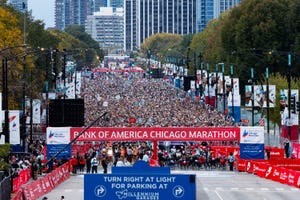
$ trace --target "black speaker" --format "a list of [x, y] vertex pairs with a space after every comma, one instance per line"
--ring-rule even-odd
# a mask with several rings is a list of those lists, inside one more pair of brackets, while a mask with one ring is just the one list
[[82, 99], [56, 99], [54, 100], [50, 100], [49, 107], [49, 126], [56, 127], [66, 127], [64, 126], [80, 127], [84, 126], [84, 100]]
[[151, 72], [152, 79], [153, 78], [163, 78], [164, 76], [163, 69], [159, 68], [155, 68], [151, 69], [152, 74]]
[[196, 77], [194, 76], [185, 76], [183, 81], [184, 91], [186, 91], [190, 90], [191, 86], [191, 80], [196, 80]]

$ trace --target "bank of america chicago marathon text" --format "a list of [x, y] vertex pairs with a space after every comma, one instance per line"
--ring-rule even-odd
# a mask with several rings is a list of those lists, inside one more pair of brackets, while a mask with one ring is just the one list
[[104, 182], [110, 183], [112, 189], [162, 189], [167, 189], [168, 185], [168, 183], [174, 183], [176, 178], [172, 176], [168, 177], [157, 177], [149, 176], [145, 177], [141, 176], [136, 177], [128, 176], [121, 177], [117, 176], [104, 176]]
[[[195, 139], [237, 139], [237, 132], [233, 130], [219, 130], [191, 131], [187, 131], [183, 130], [173, 131], [168, 130], [164, 131], [159, 130], [159, 131], [154, 130], [148, 131], [140, 130], [108, 131], [102, 130], [104, 131], [85, 131], [78, 139], [84, 140], [103, 139], [117, 140], [124, 139], [159, 139], [169, 140], [184, 139], [190, 140]], [[74, 131], [73, 136], [74, 138], [81, 133]]]

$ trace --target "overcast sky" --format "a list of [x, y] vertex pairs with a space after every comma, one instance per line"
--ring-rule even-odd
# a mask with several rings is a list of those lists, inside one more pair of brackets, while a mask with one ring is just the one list
[[41, 20], [46, 24], [46, 28], [55, 26], [54, 21], [54, 10], [55, 0], [28, 0], [28, 10], [32, 10], [32, 14], [35, 20]]

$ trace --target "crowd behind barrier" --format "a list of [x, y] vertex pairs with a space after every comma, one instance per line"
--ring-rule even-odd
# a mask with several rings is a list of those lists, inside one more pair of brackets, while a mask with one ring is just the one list
[[12, 199], [13, 200], [35, 200], [44, 195], [48, 193], [55, 188], [64, 181], [68, 179], [70, 176], [71, 167], [70, 162], [68, 162], [53, 170], [53, 171], [38, 179], [23, 185], [21, 185], [17, 191], [16, 190]]

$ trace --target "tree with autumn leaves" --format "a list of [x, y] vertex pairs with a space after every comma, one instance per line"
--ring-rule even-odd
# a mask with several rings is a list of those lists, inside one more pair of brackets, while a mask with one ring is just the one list
[[[76, 56], [69, 55], [68, 58], [76, 61], [81, 64], [77, 66], [79, 70], [88, 63], [90, 65], [98, 62], [99, 50], [99, 44], [95, 41], [89, 35], [85, 33], [83, 27], [72, 27], [65, 31], [53, 30], [45, 30], [45, 24], [39, 20], [34, 20], [31, 15], [30, 11], [24, 14], [7, 5], [5, 1], [0, 1], [0, 60], [7, 59], [8, 91], [9, 100], [8, 105], [8, 110], [22, 110], [24, 80], [25, 82], [25, 93], [29, 98], [36, 99], [42, 99], [41, 93], [45, 92], [46, 66], [50, 61], [50, 48], [58, 52], [56, 60], [58, 73], [61, 71], [63, 63], [61, 58], [63, 53], [63, 48], [73, 52], [76, 51]], [[0, 158], [0, 169], [8, 169], [4, 159], [7, 155], [9, 149], [1, 145]], [[2, 88], [2, 80], [0, 83], [0, 91]], [[0, 77], [2, 77], [2, 70], [0, 70]], [[25, 23], [25, 34], [24, 31], [24, 21]], [[50, 70], [48, 74], [52, 74]]]

